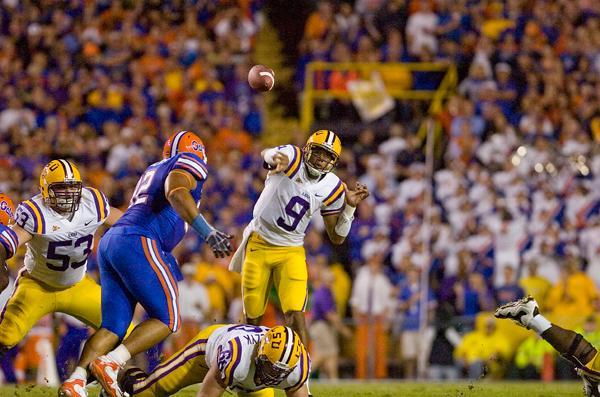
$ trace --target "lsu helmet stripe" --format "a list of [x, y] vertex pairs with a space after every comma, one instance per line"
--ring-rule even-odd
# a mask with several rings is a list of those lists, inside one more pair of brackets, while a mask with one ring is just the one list
[[178, 146], [181, 139], [181, 138], [188, 132], [184, 130], [179, 132], [178, 132], [174, 138], [171, 147], [171, 154], [170, 152], [171, 157], [175, 156], [177, 153]]
[[301, 160], [301, 152], [299, 148], [295, 146], [294, 147], [294, 156], [292, 162], [289, 164], [291, 164], [288, 169], [285, 173], [288, 177], [293, 178], [299, 169], [300, 168]]
[[293, 331], [291, 331], [288, 326], [284, 327], [285, 331], [285, 338], [284, 343], [285, 349], [283, 352], [282, 357], [280, 361], [287, 365], [289, 362], [292, 355], [292, 353], [294, 345], [294, 336]]
[[65, 179], [70, 179], [74, 178], [74, 173], [72, 168], [69, 162], [63, 159], [59, 159], [59, 161], [61, 164], [64, 170], [65, 174]]

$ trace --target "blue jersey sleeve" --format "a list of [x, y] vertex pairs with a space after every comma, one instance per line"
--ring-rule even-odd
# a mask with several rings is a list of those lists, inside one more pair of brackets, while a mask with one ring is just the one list
[[201, 158], [195, 154], [191, 153], [180, 153], [177, 157], [172, 169], [180, 169], [185, 171], [189, 173], [198, 181], [202, 181], [206, 180], [208, 174], [207, 170], [207, 166]]
[[18, 245], [18, 238], [17, 234], [5, 225], [0, 224], [0, 244], [4, 247], [7, 254], [6, 259], [10, 258], [14, 255], [17, 249]]

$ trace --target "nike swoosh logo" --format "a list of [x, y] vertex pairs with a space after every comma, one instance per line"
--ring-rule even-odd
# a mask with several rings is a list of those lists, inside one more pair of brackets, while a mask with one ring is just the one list
[[91, 220], [87, 222], [86, 221], [85, 226], [89, 225], [92, 221], [93, 220]]
[[325, 197], [323, 195], [315, 194], [316, 197]]
[[260, 250], [258, 249], [254, 249], [250, 248], [250, 252], [254, 252]]

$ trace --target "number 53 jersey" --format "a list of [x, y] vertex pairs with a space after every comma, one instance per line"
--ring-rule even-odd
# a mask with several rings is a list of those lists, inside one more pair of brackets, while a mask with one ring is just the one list
[[83, 279], [86, 273], [88, 256], [92, 252], [95, 231], [104, 223], [110, 212], [110, 207], [106, 198], [98, 189], [83, 187], [79, 206], [71, 220], [48, 207], [44, 204], [41, 193], [21, 203], [17, 209], [15, 217], [16, 224], [31, 234], [32, 238], [28, 243], [24, 263], [30, 276], [54, 288], [64, 288], [74, 285]]
[[302, 246], [306, 229], [312, 216], [319, 210], [323, 216], [338, 214], [343, 210], [345, 201], [345, 191], [343, 183], [336, 175], [330, 172], [317, 179], [310, 178], [303, 163], [302, 153], [298, 147], [291, 145], [286, 145], [276, 148], [280, 152], [286, 154], [290, 160], [288, 168], [283, 172], [269, 174], [265, 183], [265, 187], [254, 208], [253, 219], [251, 227], [257, 232], [268, 242], [277, 246]]

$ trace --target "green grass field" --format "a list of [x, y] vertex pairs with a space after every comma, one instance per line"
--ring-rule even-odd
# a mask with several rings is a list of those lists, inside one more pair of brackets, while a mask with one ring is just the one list
[[[406, 383], [402, 382], [392, 383], [344, 383], [336, 385], [326, 384], [314, 384], [310, 386], [315, 397], [402, 397], [469, 397], [474, 396], [497, 397], [547, 397], [551, 396], [570, 397], [582, 397], [582, 383], [572, 382], [540, 383], [534, 382], [510, 382], [440, 383], [427, 384], [423, 383]], [[26, 386], [10, 387], [0, 387], [0, 396], [22, 397], [29, 396], [35, 397], [56, 396], [56, 389], [33, 386]], [[189, 388], [176, 395], [180, 397], [194, 397], [197, 388]], [[90, 396], [96, 396], [97, 392], [90, 392]], [[223, 396], [234, 396], [227, 393]], [[277, 397], [284, 396], [281, 392]]]

